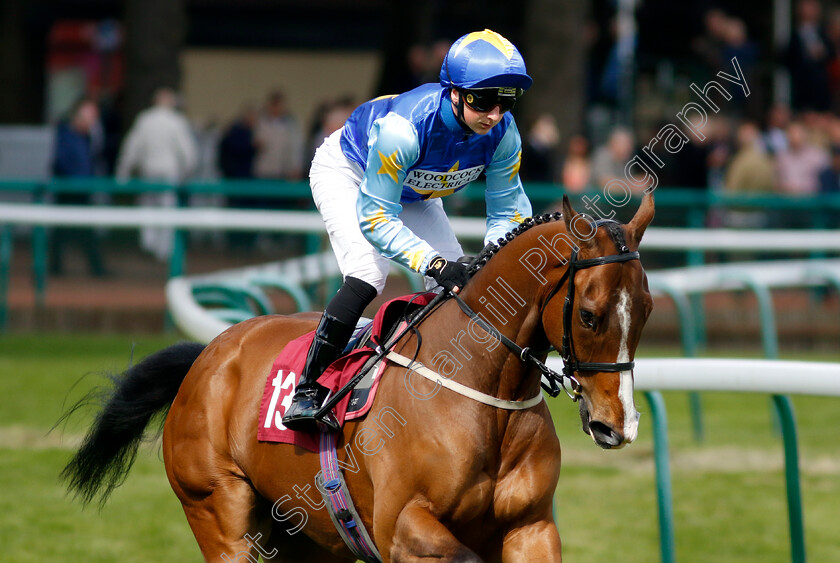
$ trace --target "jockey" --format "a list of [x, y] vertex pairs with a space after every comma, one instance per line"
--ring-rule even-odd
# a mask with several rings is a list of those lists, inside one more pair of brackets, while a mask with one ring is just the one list
[[[384, 96], [364, 103], [355, 110], [342, 128], [327, 137], [315, 154], [309, 174], [314, 201], [324, 221], [345, 281], [324, 311], [291, 404], [283, 418], [283, 425], [294, 430], [316, 430], [315, 416], [329, 392], [316, 381], [345, 348], [365, 308], [383, 291], [391, 259], [427, 276], [426, 285], [458, 292], [467, 281], [467, 266], [456, 261], [463, 253], [448, 221], [440, 198], [460, 190], [484, 173], [486, 177], [487, 242], [497, 240], [533, 213], [519, 177], [521, 138], [510, 110], [532, 82], [518, 49], [500, 34], [487, 29], [462, 36], [452, 45], [441, 67], [440, 84], [430, 83], [396, 96]], [[331, 412], [320, 421], [332, 430], [340, 429], [335, 416]]]

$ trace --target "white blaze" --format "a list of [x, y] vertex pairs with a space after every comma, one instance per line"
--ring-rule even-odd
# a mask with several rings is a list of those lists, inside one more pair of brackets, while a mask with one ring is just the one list
[[[623, 431], [625, 439], [628, 443], [634, 441], [638, 434], [638, 423], [640, 415], [636, 410], [634, 402], [634, 388], [632, 370], [620, 371], [619, 397], [624, 411], [624, 424]], [[631, 304], [629, 294], [625, 288], [620, 292], [617, 312], [621, 333], [620, 347], [616, 361], [621, 363], [630, 361], [628, 346], [627, 342], [630, 334], [631, 316]]]

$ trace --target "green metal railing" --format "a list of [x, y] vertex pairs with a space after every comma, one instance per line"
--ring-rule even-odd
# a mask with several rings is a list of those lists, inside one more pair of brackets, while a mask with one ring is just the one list
[[658, 517], [660, 533], [660, 554], [662, 563], [675, 563], [675, 535], [669, 454], [666, 407], [661, 393], [657, 391], [646, 391], [644, 395], [648, 402], [651, 410], [652, 426], [654, 441], [654, 459], [656, 474], [656, 482]]
[[[804, 563], [806, 555], [798, 453], [798, 444], [794, 410], [790, 398], [784, 395], [772, 395], [775, 416], [774, 423], [780, 428], [784, 445], [785, 467], [785, 476], [791, 549], [791, 562]], [[667, 428], [665, 404], [658, 392], [652, 391], [644, 393], [650, 403], [655, 447], [655, 459], [660, 531], [660, 546], [662, 561], [671, 563], [675, 560], [674, 525], [673, 520], [670, 470], [667, 451]], [[769, 286], [747, 271], [727, 276], [723, 281], [736, 280], [741, 286], [734, 290], [749, 290], [756, 296], [760, 317], [762, 346], [766, 359], [778, 359], [779, 353], [778, 337], [772, 298]], [[692, 325], [696, 320], [693, 316], [688, 296], [663, 279], [659, 279], [650, 285], [670, 296], [676, 306], [680, 323], [684, 355], [692, 357], [696, 348], [692, 337], [698, 333]], [[835, 289], [840, 290], [840, 276], [827, 269], [820, 269], [817, 261], [813, 269], [816, 277], [822, 278]], [[699, 402], [691, 404], [694, 423], [695, 436], [702, 436]]]
[[[664, 400], [658, 391], [646, 391], [644, 394], [650, 405], [654, 440], [654, 456], [660, 535], [660, 548], [662, 563], [673, 563], [676, 559], [672, 492], [668, 448], [667, 416]], [[793, 406], [789, 397], [784, 395], [771, 395], [779, 418], [782, 431], [784, 450], [786, 491], [790, 540], [791, 544], [791, 561], [795, 563], [805, 563], [806, 555], [799, 463], [797, 431]]]
[[[314, 209], [308, 183], [303, 181], [245, 180], [194, 181], [176, 186], [167, 183], [135, 181], [119, 182], [112, 178], [71, 179], [58, 178], [47, 181], [27, 180], [0, 180], [0, 192], [28, 193], [34, 202], [48, 202], [54, 195], [64, 193], [108, 193], [118, 202], [131, 202], [134, 195], [150, 192], [175, 192], [179, 205], [186, 205], [191, 195], [216, 195], [252, 198], [266, 206], [274, 206], [278, 209]], [[709, 191], [661, 186], [656, 190], [658, 226], [669, 220], [676, 226], [701, 228], [707, 225], [710, 212], [722, 209], [752, 209], [776, 212], [792, 217], [808, 212], [811, 218], [807, 223], [813, 226], [827, 226], [840, 210], [840, 194], [803, 197], [767, 195], [722, 194]], [[47, 264], [48, 250], [47, 229], [35, 226], [32, 230], [33, 281], [37, 305], [43, 305], [47, 282]], [[482, 182], [476, 182], [443, 201], [451, 213], [479, 215], [483, 212], [484, 188]], [[536, 212], [555, 207], [565, 191], [558, 184], [528, 183], [526, 189]], [[169, 275], [174, 277], [185, 273], [188, 248], [186, 231], [176, 230], [173, 248], [169, 263]], [[690, 297], [695, 325], [695, 342], [702, 348], [705, 342], [703, 295], [694, 295]], [[8, 269], [11, 259], [11, 232], [4, 232], [2, 244], [6, 245], [0, 253], [0, 270]], [[683, 252], [685, 263], [699, 266], [705, 262], [705, 252], [694, 249]], [[580, 210], [585, 210], [584, 196], [597, 196], [597, 190], [590, 193], [570, 194], [571, 199]], [[320, 246], [320, 236], [306, 235], [305, 246], [308, 253]], [[631, 201], [625, 208], [634, 209], [636, 204]]]

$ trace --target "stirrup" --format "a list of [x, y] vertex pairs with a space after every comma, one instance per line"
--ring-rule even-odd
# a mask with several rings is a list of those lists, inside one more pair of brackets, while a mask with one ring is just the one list
[[318, 431], [337, 432], [342, 429], [334, 412], [329, 412], [320, 419], [315, 416], [330, 393], [327, 389], [316, 384], [315, 388], [300, 388], [296, 390], [292, 403], [282, 418], [282, 424], [291, 430], [313, 432]]
[[282, 423], [289, 430], [308, 432], [312, 433], [317, 432], [340, 432], [341, 427], [337, 418], [334, 413], [331, 411], [319, 419], [314, 416], [314, 413], [302, 413], [298, 414], [290, 412], [284, 415]]

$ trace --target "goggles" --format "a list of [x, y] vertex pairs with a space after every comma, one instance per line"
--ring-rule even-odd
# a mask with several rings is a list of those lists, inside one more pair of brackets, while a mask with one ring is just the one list
[[474, 110], [480, 112], [488, 112], [498, 105], [502, 114], [512, 110], [520, 96], [525, 92], [522, 88], [508, 87], [494, 88], [463, 89], [459, 91], [465, 103]]

